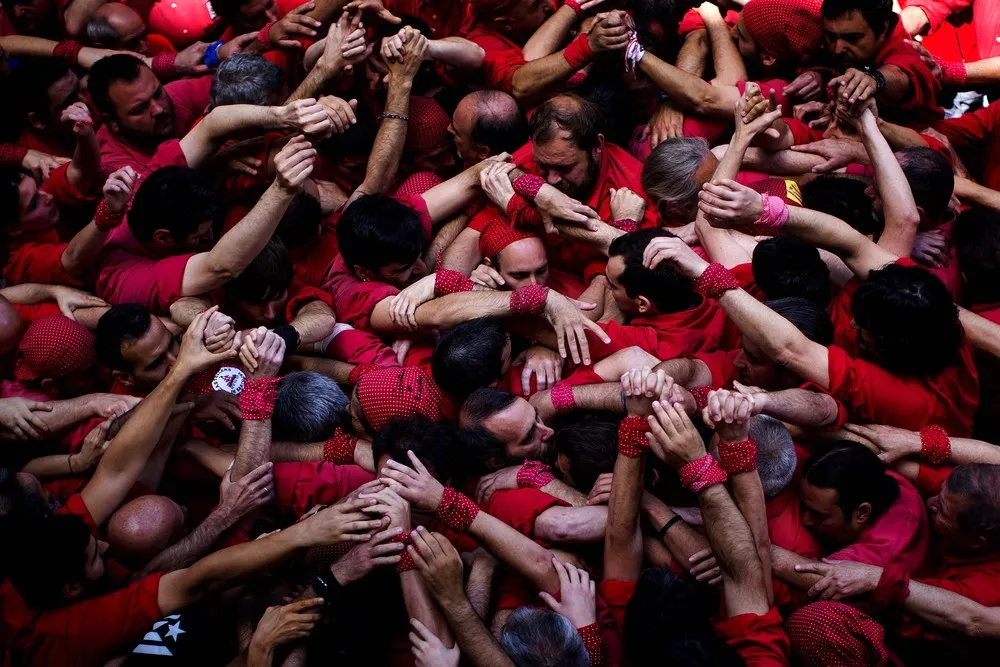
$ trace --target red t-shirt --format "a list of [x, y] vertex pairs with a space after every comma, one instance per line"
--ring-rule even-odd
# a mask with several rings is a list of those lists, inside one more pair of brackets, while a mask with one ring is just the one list
[[[771, 543], [810, 559], [819, 559], [824, 552], [815, 537], [802, 523], [801, 514], [801, 504], [796, 490], [798, 482], [796, 478], [779, 495], [766, 500], [766, 516]], [[774, 603], [776, 607], [787, 612], [796, 609], [809, 601], [808, 597], [803, 593], [774, 578], [772, 584], [774, 595]]]
[[903, 125], [922, 128], [943, 118], [943, 110], [937, 103], [936, 98], [941, 89], [940, 83], [923, 62], [918, 52], [903, 41], [911, 39], [900, 20], [879, 51], [875, 54], [873, 59], [879, 66], [892, 65], [901, 69], [910, 81], [910, 90], [901, 100], [890, 103], [883, 99], [879, 99], [879, 107], [881, 116], [886, 119]]
[[534, 525], [539, 515], [549, 508], [559, 506], [569, 506], [565, 502], [537, 489], [529, 488], [514, 489], [499, 491], [492, 495], [485, 509], [487, 513], [491, 515], [529, 537], [534, 537]]
[[3, 277], [12, 285], [24, 283], [35, 283], [65, 285], [80, 287], [83, 283], [66, 272], [62, 264], [62, 256], [69, 244], [65, 243], [25, 243], [13, 251], [3, 271]]
[[467, 19], [468, 7], [468, 0], [390, 0], [385, 3], [388, 9], [398, 16], [405, 15], [417, 17], [424, 21], [432, 31], [428, 38], [440, 39], [446, 37], [460, 35], [463, 24]]
[[97, 667], [129, 650], [162, 615], [157, 602], [158, 588], [162, 572], [148, 576], [124, 589], [55, 609], [40, 611], [31, 609], [8, 580], [0, 588], [0, 644], [6, 647], [11, 663], [21, 665], [75, 667]]
[[278, 508], [290, 512], [296, 519], [317, 504], [331, 504], [349, 494], [363, 484], [373, 480], [375, 476], [357, 465], [338, 465], [325, 461], [320, 462], [284, 463], [276, 463], [273, 468], [275, 483], [275, 501]]
[[952, 119], [948, 119], [935, 123], [933, 127], [947, 137], [966, 165], [979, 181], [991, 189], [1000, 190], [1000, 135], [996, 132], [1000, 118], [1000, 102], [993, 102], [988, 106]]
[[107, 124], [103, 125], [98, 132], [97, 137], [101, 155], [101, 171], [106, 176], [123, 166], [132, 166], [140, 176], [145, 176], [159, 168], [172, 165], [187, 166], [187, 162], [181, 149], [178, 140], [186, 134], [205, 111], [208, 104], [212, 76], [177, 80], [163, 86], [174, 107], [175, 115], [173, 139], [165, 141], [155, 148], [139, 147], [112, 133]]
[[776, 608], [771, 608], [765, 615], [759, 615], [751, 613], [737, 615], [714, 624], [716, 632], [727, 644], [738, 652], [748, 667], [782, 667], [790, 664], [791, 646], [790, 641], [783, 628], [781, 616]]
[[168, 315], [170, 304], [182, 296], [183, 277], [187, 262], [196, 253], [190, 253], [160, 258], [154, 257], [133, 235], [127, 224], [122, 224], [110, 233], [98, 262], [100, 267], [95, 286], [97, 295], [111, 304], [140, 303], [159, 315]]
[[488, 87], [512, 93], [512, 79], [516, 71], [526, 64], [522, 54], [522, 47], [491, 29], [481, 25], [477, 25], [467, 34], [467, 39], [484, 49], [485, 55], [482, 66], [483, 74]]

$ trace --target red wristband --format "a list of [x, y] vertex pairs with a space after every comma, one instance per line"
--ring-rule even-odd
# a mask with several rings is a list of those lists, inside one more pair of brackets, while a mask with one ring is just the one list
[[576, 70], [582, 69], [593, 59], [594, 53], [590, 45], [587, 33], [581, 32], [574, 41], [567, 46], [563, 52], [564, 57], [568, 64]]
[[159, 78], [168, 78], [173, 77], [176, 73], [175, 62], [176, 54], [168, 52], [163, 52], [153, 58], [151, 68], [154, 74]]
[[746, 440], [733, 443], [719, 441], [719, 454], [722, 468], [730, 475], [756, 470], [757, 464], [756, 443], [752, 437]]
[[540, 489], [556, 479], [549, 466], [539, 461], [527, 460], [520, 467], [516, 476], [516, 480], [518, 488], [529, 488]]
[[473, 291], [474, 285], [473, 281], [468, 277], [457, 271], [446, 269], [439, 269], [435, 275], [435, 279], [434, 290], [435, 296], [441, 296], [461, 292]]
[[725, 482], [728, 478], [726, 473], [715, 459], [709, 453], [704, 456], [688, 463], [678, 470], [682, 486], [694, 492], [699, 492], [711, 486]]
[[0, 147], [0, 166], [7, 167], [20, 167], [29, 150], [25, 147], [11, 144], [2, 144]]
[[943, 74], [943, 79], [942, 83], [949, 86], [960, 87], [965, 85], [967, 81], [967, 67], [963, 62], [957, 61], [942, 61], [936, 58]]
[[539, 315], [543, 313], [549, 289], [548, 287], [540, 285], [530, 285], [516, 290], [511, 294], [510, 301], [510, 311], [512, 315]]
[[105, 200], [102, 199], [97, 207], [94, 218], [94, 222], [99, 231], [108, 232], [120, 225], [125, 213], [112, 211]]
[[356, 385], [364, 375], [371, 371], [376, 370], [380, 367], [374, 364], [361, 363], [363, 364], [358, 364], [349, 372], [348, 383], [351, 384]]
[[512, 182], [512, 186], [516, 194], [521, 196], [530, 201], [533, 201], [541, 187], [545, 185], [545, 180], [539, 176], [532, 174], [523, 174]]
[[80, 43], [72, 40], [65, 40], [58, 43], [54, 48], [52, 54], [53, 58], [59, 58], [71, 66], [78, 66], [78, 55], [84, 46]]
[[576, 405], [573, 390], [573, 386], [562, 382], [560, 382], [554, 385], [550, 393], [550, 399], [555, 410], [559, 413], [567, 412], [573, 410]]
[[583, 10], [580, 4], [577, 0], [564, 0], [563, 5], [571, 8], [579, 16], [583, 11]]
[[703, 296], [715, 300], [719, 299], [727, 290], [741, 289], [738, 281], [729, 270], [719, 263], [711, 263], [694, 283], [694, 290]]
[[479, 507], [471, 500], [451, 487], [445, 487], [441, 502], [434, 514], [450, 528], [459, 532], [464, 532], [469, 528], [480, 511]]
[[506, 215], [511, 224], [516, 223], [516, 217], [522, 210], [529, 206], [528, 200], [516, 193], [508, 201], [506, 208]]
[[407, 548], [412, 543], [410, 533], [402, 533], [391, 538], [390, 543], [400, 543], [404, 544], [404, 548], [400, 555], [400, 560], [396, 568], [397, 573], [403, 573], [415, 569], [415, 563]]
[[649, 447], [645, 434], [651, 431], [646, 419], [635, 415], [625, 417], [620, 423], [618, 431], [618, 454], [631, 458], [636, 458], [643, 454]]
[[702, 410], [707, 406], [708, 396], [712, 389], [708, 386], [703, 386], [699, 387], [695, 387], [688, 390], [695, 400], [697, 410]]
[[626, 218], [615, 220], [611, 223], [613, 227], [626, 233], [631, 233], [637, 231], [639, 228], [639, 222], [635, 220]]
[[276, 398], [277, 388], [280, 378], [266, 378], [268, 379], [250, 380], [246, 382], [244, 390], [239, 396], [241, 413], [241, 419], [246, 420], [266, 420], [271, 419]]
[[355, 464], [354, 456], [358, 440], [359, 439], [345, 432], [338, 426], [333, 436], [324, 443], [323, 452], [323, 460], [340, 465], [346, 465]]
[[920, 459], [932, 465], [939, 466], [950, 461], [952, 452], [950, 440], [946, 431], [941, 426], [931, 425], [920, 430], [921, 446]]
[[257, 40], [265, 49], [270, 50], [274, 48], [274, 47], [269, 37], [269, 31], [277, 21], [273, 21], [266, 24], [258, 33]]
[[603, 643], [600, 624], [596, 622], [577, 630], [589, 655], [591, 667], [599, 667], [604, 664]]

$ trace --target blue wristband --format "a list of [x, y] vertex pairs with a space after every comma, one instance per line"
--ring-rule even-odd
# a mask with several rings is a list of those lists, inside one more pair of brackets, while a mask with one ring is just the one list
[[225, 43], [220, 40], [210, 44], [206, 49], [203, 58], [203, 62], [207, 67], [214, 68], [218, 66], [221, 62], [217, 54], [218, 49]]

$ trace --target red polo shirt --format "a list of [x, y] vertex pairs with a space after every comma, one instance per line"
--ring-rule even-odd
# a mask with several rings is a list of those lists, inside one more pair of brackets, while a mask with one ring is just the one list
[[512, 79], [516, 71], [526, 64], [522, 54], [522, 47], [488, 27], [478, 24], [467, 34], [467, 39], [484, 49], [485, 53], [482, 69], [487, 87], [502, 90], [509, 93], [512, 91]]
[[1000, 102], [993, 102], [989, 106], [967, 113], [957, 118], [942, 120], [933, 127], [947, 137], [966, 165], [979, 181], [991, 189], [1000, 190], [1000, 139], [997, 130], [1000, 119]]
[[882, 99], [879, 100], [880, 115], [888, 120], [907, 126], [924, 127], [943, 118], [943, 110], [937, 103], [936, 98], [941, 89], [941, 85], [922, 60], [917, 51], [903, 41], [911, 38], [903, 27], [902, 22], [898, 21], [895, 27], [873, 59], [880, 66], [891, 65], [900, 68], [907, 76], [911, 84], [909, 93], [898, 101], [890, 103]]
[[765, 615], [759, 615], [751, 613], [737, 615], [714, 624], [716, 632], [727, 644], [738, 652], [748, 667], [783, 667], [790, 664], [791, 646], [790, 641], [783, 628], [781, 616], [776, 608], [771, 608]]
[[407, 15], [419, 18], [427, 24], [431, 31], [427, 38], [439, 39], [447, 37], [460, 35], [463, 24], [467, 19], [468, 5], [467, 0], [390, 0], [385, 3], [388, 9], [398, 16]]

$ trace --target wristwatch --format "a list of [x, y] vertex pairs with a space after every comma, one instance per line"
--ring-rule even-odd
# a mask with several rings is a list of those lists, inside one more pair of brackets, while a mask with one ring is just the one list
[[863, 67], [863, 71], [874, 79], [876, 84], [876, 92], [880, 92], [886, 87], [886, 79], [883, 73], [875, 66], [868, 65]]
[[337, 596], [342, 586], [333, 575], [325, 576], [321, 574], [314, 576], [312, 586], [317, 596], [321, 597], [328, 606]]

